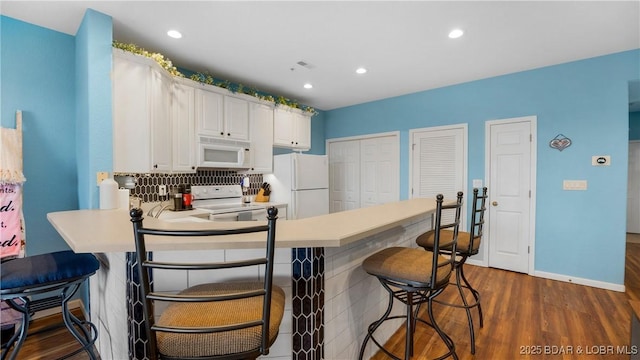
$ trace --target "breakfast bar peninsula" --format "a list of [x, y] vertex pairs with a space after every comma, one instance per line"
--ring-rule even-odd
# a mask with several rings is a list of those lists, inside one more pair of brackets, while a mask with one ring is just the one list
[[[367, 275], [360, 266], [366, 257], [381, 249], [391, 246], [414, 247], [417, 235], [432, 228], [431, 218], [436, 208], [435, 199], [413, 199], [296, 220], [278, 220], [276, 228], [276, 263], [273, 281], [287, 291], [287, 305], [277, 341], [266, 359], [351, 359], [356, 358], [368, 324], [378, 318], [386, 308], [387, 296], [373, 277]], [[48, 213], [49, 221], [75, 252], [95, 253], [102, 262], [101, 270], [90, 281], [90, 308], [92, 321], [98, 325], [98, 350], [102, 359], [145, 359], [145, 342], [141, 335], [137, 276], [135, 269], [133, 230], [127, 209], [110, 210], [80, 210]], [[156, 259], [186, 258], [207, 261], [238, 258], [255, 249], [264, 248], [264, 238], [247, 235], [235, 235], [214, 239], [201, 238], [155, 239], [146, 246]], [[158, 219], [147, 216], [144, 220], [145, 227], [198, 230], [247, 226], [256, 222], [226, 222], [192, 221], [188, 218]], [[213, 279], [197, 278], [185, 270], [184, 276], [154, 279], [154, 286], [169, 290], [176, 290]], [[378, 330], [380, 341], [390, 336], [400, 324], [391, 324]], [[260, 277], [259, 273], [229, 275], [231, 277]], [[370, 348], [365, 354], [368, 359], [376, 349]], [[182, 216], [198, 216], [197, 211]]]

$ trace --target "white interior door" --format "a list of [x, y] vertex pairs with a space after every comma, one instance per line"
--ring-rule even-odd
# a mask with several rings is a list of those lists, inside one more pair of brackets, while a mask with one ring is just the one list
[[[466, 193], [467, 173], [467, 124], [456, 125], [410, 130], [412, 144], [411, 159], [411, 198], [434, 198], [439, 194], [443, 194], [445, 200], [455, 200], [458, 191], [465, 191], [464, 200], [470, 195]], [[443, 222], [449, 222], [453, 220], [453, 212], [443, 213]], [[466, 229], [466, 211], [463, 211], [461, 217], [461, 229]]]
[[388, 136], [360, 140], [360, 155], [361, 159], [360, 164], [360, 206], [365, 207], [399, 200], [399, 190], [398, 177], [391, 174], [399, 174], [399, 150], [397, 138]]
[[633, 141], [629, 143], [628, 174], [627, 209], [627, 232], [632, 233], [640, 233], [640, 141]]
[[399, 200], [399, 132], [375, 134], [364, 136], [327, 140], [330, 169], [330, 206], [331, 212], [335, 212], [386, 203]]
[[330, 192], [330, 212], [336, 212], [358, 208], [360, 203], [359, 176], [360, 156], [360, 149], [358, 141], [341, 141], [330, 143], [328, 148], [330, 167], [330, 182], [329, 186]]
[[489, 224], [488, 230], [489, 238], [489, 266], [514, 271], [526, 273], [530, 272], [530, 256], [533, 224], [532, 223], [532, 193], [535, 170], [535, 160], [532, 156], [533, 136], [535, 117], [526, 117], [501, 121], [487, 122], [488, 148]]

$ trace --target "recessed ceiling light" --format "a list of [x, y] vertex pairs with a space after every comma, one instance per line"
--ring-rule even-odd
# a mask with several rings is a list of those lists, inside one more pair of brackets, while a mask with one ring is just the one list
[[461, 37], [464, 33], [461, 29], [455, 29], [451, 31], [448, 36], [453, 39]]
[[183, 36], [182, 35], [179, 31], [175, 30], [169, 30], [167, 33], [168, 36], [172, 38], [179, 39]]
[[365, 74], [367, 71], [368, 70], [362, 67], [361, 67], [357, 69], [356, 68], [356, 73], [359, 74]]
[[306, 83], [305, 85], [304, 83], [304, 87], [305, 89], [309, 89], [313, 88], [312, 84], [308, 83]]

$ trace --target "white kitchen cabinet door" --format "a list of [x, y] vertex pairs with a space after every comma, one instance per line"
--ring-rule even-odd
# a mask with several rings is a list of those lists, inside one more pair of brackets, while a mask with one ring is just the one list
[[172, 130], [171, 121], [171, 103], [172, 79], [164, 73], [164, 70], [151, 68], [151, 84], [150, 88], [151, 100], [150, 99], [151, 107], [151, 160], [152, 172], [170, 172], [172, 164], [172, 139], [171, 134]]
[[302, 149], [307, 150], [311, 148], [311, 121], [310, 116], [302, 113], [295, 113], [294, 117], [293, 136], [294, 142], [296, 143], [294, 147], [297, 149]]
[[309, 115], [287, 108], [277, 107], [274, 111], [274, 131], [273, 146], [300, 150], [309, 150], [311, 146], [311, 120]]
[[167, 75], [151, 60], [144, 57], [120, 51], [114, 51], [112, 80], [113, 102], [113, 172], [136, 173], [170, 172], [172, 147], [171, 138], [171, 89], [172, 79]]
[[113, 171], [127, 173], [148, 172], [150, 161], [150, 122], [148, 96], [150, 66], [139, 59], [121, 51], [114, 51], [112, 78], [113, 118]]
[[284, 147], [291, 148], [293, 145], [292, 135], [293, 131], [293, 124], [294, 118], [293, 113], [287, 110], [277, 107], [274, 110], [274, 119], [273, 142], [274, 146]]
[[249, 173], [257, 173], [264, 174], [273, 172], [273, 107], [263, 104], [251, 103], [249, 111], [250, 117], [250, 136], [252, 163], [252, 167]]
[[224, 134], [226, 138], [236, 140], [249, 140], [249, 102], [246, 100], [230, 96], [224, 96]]
[[195, 91], [193, 87], [177, 82], [173, 83], [172, 102], [172, 132], [173, 143], [172, 172], [196, 173], [196, 164], [195, 151], [196, 145], [195, 140], [195, 117], [194, 113], [195, 107], [194, 101]]
[[224, 95], [203, 89], [195, 89], [195, 113], [197, 134], [221, 138], [225, 137], [224, 128]]

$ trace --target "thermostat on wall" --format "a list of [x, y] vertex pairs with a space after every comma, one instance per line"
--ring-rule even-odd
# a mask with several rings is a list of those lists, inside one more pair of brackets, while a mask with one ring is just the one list
[[600, 156], [592, 156], [592, 165], [595, 166], [609, 166], [610, 164], [610, 156], [608, 155], [604, 155]]

